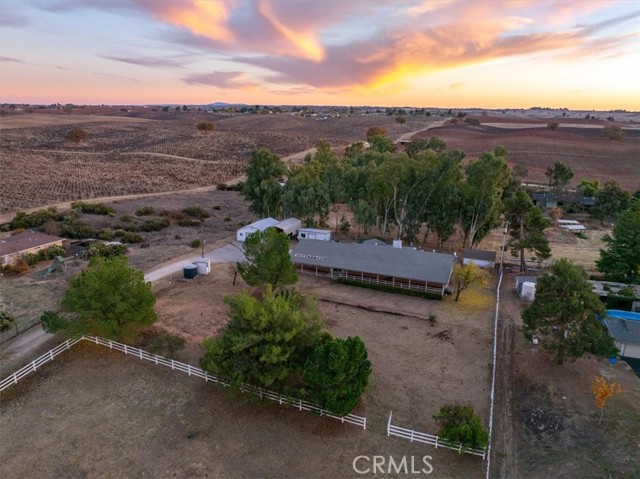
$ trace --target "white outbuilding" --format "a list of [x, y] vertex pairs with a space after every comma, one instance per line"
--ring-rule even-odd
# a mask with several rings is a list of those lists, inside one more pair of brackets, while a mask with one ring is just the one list
[[311, 240], [330, 241], [332, 234], [331, 230], [326, 230], [310, 228], [298, 228], [297, 239], [300, 240], [307, 239]]
[[245, 226], [237, 230], [237, 241], [244, 242], [247, 236], [253, 233], [266, 230], [267, 228], [276, 226], [279, 222], [278, 220], [268, 217], [270, 218], [265, 218]]

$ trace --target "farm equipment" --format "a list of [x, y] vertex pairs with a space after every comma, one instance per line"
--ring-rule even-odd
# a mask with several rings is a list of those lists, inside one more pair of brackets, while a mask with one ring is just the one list
[[60, 256], [56, 256], [51, 265], [45, 270], [44, 275], [44, 279], [48, 278], [52, 274], [57, 271], [61, 272], [66, 269], [65, 259]]

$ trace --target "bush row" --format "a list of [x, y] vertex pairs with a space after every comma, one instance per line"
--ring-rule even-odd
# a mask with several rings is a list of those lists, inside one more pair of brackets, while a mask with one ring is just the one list
[[41, 261], [48, 260], [52, 259], [58, 256], [63, 256], [65, 253], [65, 249], [61, 246], [54, 245], [47, 248], [41, 250], [36, 253], [30, 253], [26, 254], [25, 259], [28, 265], [32, 266], [36, 264]]
[[371, 283], [367, 283], [354, 280], [350, 280], [343, 278], [339, 278], [336, 282], [343, 284], [366, 288], [385, 292], [398, 293], [410, 296], [420, 297], [435, 300], [442, 300], [442, 296], [436, 293], [405, 289], [386, 285]]
[[113, 207], [100, 203], [90, 203], [79, 201], [72, 203], [71, 208], [80, 212], [89, 214], [100, 215], [104, 215], [115, 214], [115, 210]]

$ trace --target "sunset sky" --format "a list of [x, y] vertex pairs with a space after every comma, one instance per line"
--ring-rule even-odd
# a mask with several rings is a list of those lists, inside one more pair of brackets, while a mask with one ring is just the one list
[[540, 106], [603, 110], [616, 109], [640, 110], [640, 1], [575, 1], [531, 0], [478, 1], [240, 0], [0, 0], [0, 102], [118, 104], [239, 102], [253, 104], [377, 105], [499, 108]]

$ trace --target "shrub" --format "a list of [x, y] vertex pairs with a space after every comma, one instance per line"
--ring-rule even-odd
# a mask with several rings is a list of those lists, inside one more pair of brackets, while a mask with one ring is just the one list
[[192, 241], [191, 240], [190, 247], [193, 248], [197, 248], [201, 246], [201, 241], [197, 239]]
[[218, 183], [216, 186], [217, 190], [222, 191], [227, 191], [228, 189], [228, 185], [225, 183]]
[[207, 121], [204, 121], [197, 124], [197, 129], [200, 131], [205, 132], [209, 132], [213, 131], [213, 124]]
[[82, 213], [98, 215], [107, 215], [115, 213], [115, 209], [109, 206], [102, 203], [88, 203], [86, 202], [78, 201], [72, 203], [71, 208], [78, 211]]
[[12, 327], [15, 322], [15, 318], [9, 313], [5, 311], [0, 310], [0, 332], [3, 332], [7, 330]]
[[97, 236], [97, 232], [89, 225], [81, 220], [76, 212], [72, 212], [65, 217], [62, 223], [61, 234], [65, 237], [75, 239], [79, 239], [92, 238]]
[[475, 448], [482, 449], [486, 447], [488, 443], [488, 434], [471, 406], [465, 406], [458, 404], [450, 404], [442, 406], [438, 414], [433, 416], [440, 427], [439, 436], [455, 444], [461, 444], [466, 448]]
[[215, 205], [211, 208], [214, 210], [219, 210], [221, 209], [220, 205]]
[[26, 255], [25, 259], [28, 265], [32, 266], [36, 264], [41, 261], [48, 260], [52, 259], [58, 256], [63, 256], [65, 253], [65, 249], [60, 246], [55, 245], [41, 250], [36, 253], [30, 253]]
[[127, 231], [121, 230], [116, 230], [114, 234], [116, 237], [120, 238], [121, 241], [125, 243], [132, 244], [142, 243], [144, 240], [142, 236], [134, 232]]
[[346, 415], [354, 408], [368, 384], [371, 368], [365, 345], [359, 337], [350, 337], [346, 339], [327, 339], [318, 341], [308, 356], [304, 366], [303, 377], [303, 391], [310, 400], [339, 415]]
[[68, 141], [72, 141], [78, 143], [81, 141], [85, 140], [89, 137], [88, 136], [87, 132], [81, 129], [71, 129], [65, 136], [65, 137]]
[[181, 210], [181, 211], [185, 214], [194, 218], [203, 219], [208, 218], [210, 215], [205, 210], [198, 206], [190, 206]]
[[24, 258], [19, 258], [15, 263], [8, 265], [3, 268], [3, 271], [8, 273], [21, 274], [29, 271], [29, 266]]
[[381, 284], [371, 283], [367, 283], [359, 281], [342, 278], [337, 278], [338, 283], [386, 292], [396, 293], [436, 300], [442, 300], [442, 296], [438, 294], [430, 292], [406, 289]]
[[88, 260], [92, 258], [97, 256], [107, 258], [118, 256], [125, 256], [127, 251], [127, 247], [122, 244], [111, 244], [95, 243], [88, 246], [83, 253], [83, 258]]
[[223, 219], [223, 221], [228, 222], [232, 221], [231, 217], [227, 216]]
[[472, 126], [478, 126], [480, 125], [480, 121], [478, 119], [472, 118], [465, 118], [464, 122]]
[[603, 128], [603, 136], [612, 140], [622, 140], [624, 137], [624, 133], [620, 126], [608, 125]]
[[98, 239], [106, 241], [112, 241], [114, 237], [114, 236], [113, 232], [108, 229], [103, 229], [98, 232], [97, 237]]
[[559, 123], [555, 122], [552, 122], [547, 124], [548, 129], [552, 131], [557, 131], [559, 127]]
[[170, 225], [170, 220], [167, 218], [153, 218], [145, 221], [141, 227], [142, 231], [150, 232], [151, 231], [157, 231], [166, 228]]
[[128, 223], [132, 221], [132, 220], [131, 216], [125, 214], [120, 217], [120, 221], [126, 223]]
[[192, 218], [187, 218], [179, 221], [178, 224], [179, 226], [188, 227], [200, 226], [202, 223], [200, 220]]
[[155, 213], [155, 209], [151, 206], [143, 206], [135, 211], [135, 215], [138, 216], [146, 216], [151, 215]]
[[32, 213], [18, 212], [10, 223], [10, 229], [14, 230], [20, 228], [36, 228], [42, 226], [50, 220], [59, 221], [61, 216], [54, 206], [46, 209], [38, 210]]
[[115, 225], [114, 229], [119, 230], [121, 230], [131, 232], [139, 232], [140, 228], [135, 224], [128, 224], [124, 223], [126, 224], [119, 224]]
[[406, 119], [403, 116], [399, 116], [395, 118], [396, 123], [400, 124], [404, 124], [406, 123]]

